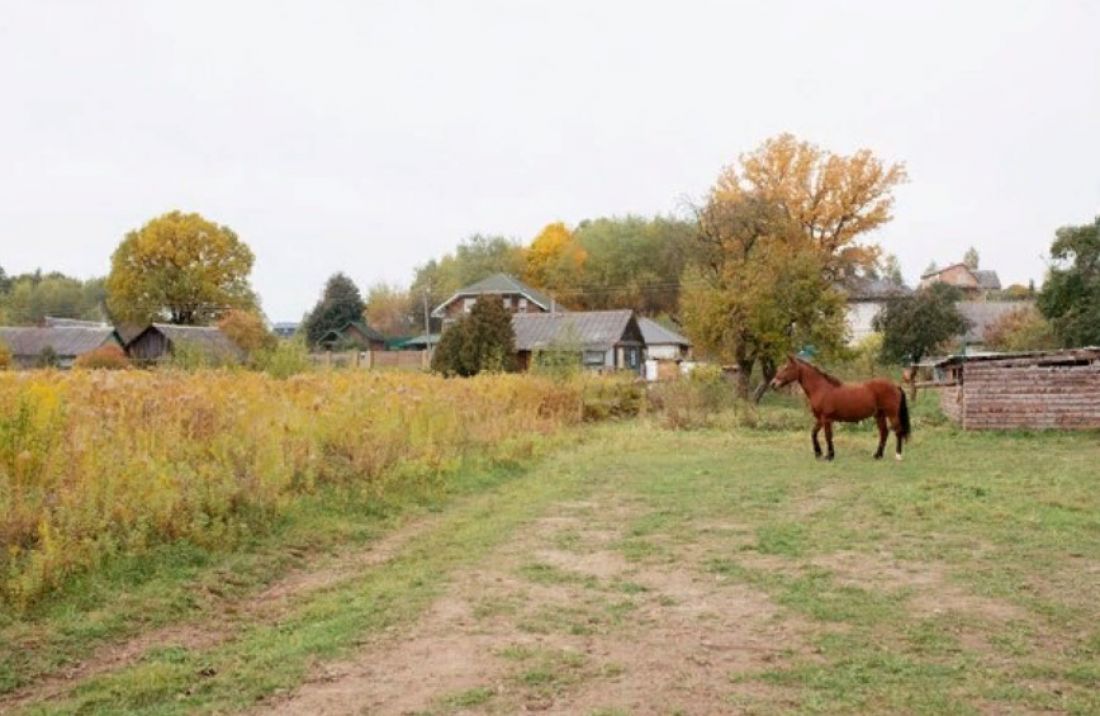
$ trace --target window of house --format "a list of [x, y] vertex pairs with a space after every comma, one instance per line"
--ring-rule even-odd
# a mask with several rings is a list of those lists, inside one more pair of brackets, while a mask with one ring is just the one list
[[510, 310], [511, 308], [512, 300], [511, 296], [505, 295], [501, 297], [505, 310]]
[[600, 366], [604, 364], [605, 360], [605, 355], [603, 351], [593, 350], [584, 351], [583, 359], [585, 366]]
[[520, 297], [518, 303], [518, 308], [520, 312], [527, 312], [528, 304], [528, 300], [524, 297]]
[[463, 301], [463, 310], [465, 313], [469, 313], [476, 302], [476, 298], [472, 297], [466, 297]]

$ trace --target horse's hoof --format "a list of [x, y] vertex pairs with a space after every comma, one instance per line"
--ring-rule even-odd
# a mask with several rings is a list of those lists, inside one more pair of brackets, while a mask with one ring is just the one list
[[901, 453], [895, 453], [895, 457], [896, 461], [901, 462], [903, 458]]
[[877, 453], [874, 453], [873, 458], [876, 460], [880, 460], [883, 458], [883, 454], [879, 452], [875, 452]]
[[815, 459], [819, 460], [823, 459], [823, 455], [820, 453], [815, 453]]
[[832, 454], [828, 454], [825, 459], [828, 461], [833, 461], [835, 456]]

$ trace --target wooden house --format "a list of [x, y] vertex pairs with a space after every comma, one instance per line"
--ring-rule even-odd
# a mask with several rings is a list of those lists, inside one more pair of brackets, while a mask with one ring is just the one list
[[48, 363], [54, 367], [65, 369], [71, 368], [76, 359], [86, 353], [107, 345], [123, 346], [119, 335], [113, 328], [101, 324], [73, 325], [63, 322], [63, 324], [43, 327], [0, 327], [0, 340], [11, 352], [14, 365], [20, 368], [44, 367]]
[[432, 311], [431, 317], [442, 320], [445, 325], [451, 323], [470, 311], [478, 298], [484, 295], [499, 296], [507, 310], [514, 314], [529, 314], [552, 313], [561, 309], [554, 304], [552, 298], [509, 275], [500, 273], [488, 277], [456, 292]]
[[645, 346], [645, 359], [650, 360], [669, 361], [680, 362], [691, 358], [692, 343], [688, 338], [647, 317], [639, 317], [637, 321], [642, 334]]
[[327, 350], [338, 350], [383, 351], [387, 348], [385, 337], [362, 321], [351, 321], [339, 329], [330, 330], [319, 340], [318, 345]]
[[186, 326], [170, 324], [155, 323], [138, 332], [129, 331], [133, 336], [124, 346], [129, 357], [136, 363], [147, 364], [163, 361], [182, 351], [190, 351], [202, 360], [214, 364], [240, 363], [245, 356], [243, 351], [217, 327], [197, 326]]
[[583, 366], [588, 369], [601, 371], [624, 370], [639, 372], [643, 369], [645, 342], [641, 329], [631, 309], [602, 311], [513, 314], [512, 318], [518, 367], [522, 370], [528, 370], [539, 353], [545, 351], [568, 351], [578, 353]]

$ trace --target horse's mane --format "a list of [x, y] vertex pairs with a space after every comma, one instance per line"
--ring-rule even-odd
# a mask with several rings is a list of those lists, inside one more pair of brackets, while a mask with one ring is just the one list
[[815, 365], [807, 361], [800, 358], [795, 358], [799, 363], [809, 368], [821, 376], [829, 383], [835, 387], [840, 387], [843, 383], [841, 380]]

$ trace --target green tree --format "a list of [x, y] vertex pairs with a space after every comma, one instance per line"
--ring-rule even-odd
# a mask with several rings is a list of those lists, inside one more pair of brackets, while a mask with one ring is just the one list
[[1038, 308], [1051, 323], [1061, 344], [1066, 347], [1100, 345], [1100, 216], [1092, 223], [1079, 226], [1068, 226], [1058, 229], [1051, 250], [1051, 264], [1047, 278], [1038, 296]]
[[904, 284], [904, 279], [898, 257], [893, 254], [888, 254], [883, 262], [883, 276], [887, 279], [896, 284], [900, 285]]
[[207, 324], [232, 308], [248, 309], [255, 306], [256, 300], [248, 282], [255, 256], [232, 230], [209, 221], [198, 214], [173, 211], [152, 220], [139, 229], [128, 233], [111, 257], [112, 268], [107, 280], [107, 300], [112, 316], [121, 321], [139, 323], [160, 319], [179, 324]]
[[972, 246], [965, 252], [962, 263], [972, 270], [977, 270], [979, 267], [980, 258], [977, 250]]
[[718, 360], [735, 363], [739, 369], [739, 394], [749, 397], [751, 375], [758, 364], [762, 370], [765, 388], [783, 355], [811, 345], [826, 353], [840, 347], [844, 336], [844, 299], [828, 276], [821, 254], [798, 225], [778, 204], [747, 196], [739, 201], [712, 201], [699, 210], [699, 227], [692, 253], [692, 262], [684, 275], [680, 314], [685, 329], [695, 342], [697, 350]]
[[330, 277], [327, 281], [321, 297], [304, 321], [305, 334], [308, 345], [316, 346], [330, 330], [339, 330], [350, 322], [363, 320], [366, 307], [358, 288], [352, 280], [342, 273], [337, 273]]
[[937, 283], [910, 294], [891, 297], [872, 323], [874, 329], [883, 334], [882, 353], [883, 363], [912, 364], [920, 362], [929, 353], [950, 340], [965, 334], [970, 322], [960, 313], [956, 304], [961, 296], [957, 288], [942, 283]]
[[496, 372], [511, 371], [515, 369], [515, 338], [510, 316], [497, 296], [483, 295], [477, 299], [469, 314], [465, 315], [445, 330], [433, 357], [433, 370], [449, 376], [455, 375], [467, 377], [483, 372]]
[[644, 217], [629, 215], [622, 217], [606, 217], [582, 221], [574, 232], [574, 240], [585, 257], [573, 280], [561, 280], [547, 286], [563, 303], [579, 309], [596, 310], [615, 308], [631, 308], [646, 315], [675, 314], [679, 306], [680, 279], [686, 264], [689, 247], [696, 232], [693, 223], [669, 217]]
[[11, 277], [8, 282], [8, 292], [0, 297], [0, 313], [4, 314], [5, 321], [15, 325], [38, 325], [48, 316], [98, 321], [105, 320], [103, 278], [84, 281], [55, 272], [44, 274], [40, 271]]

